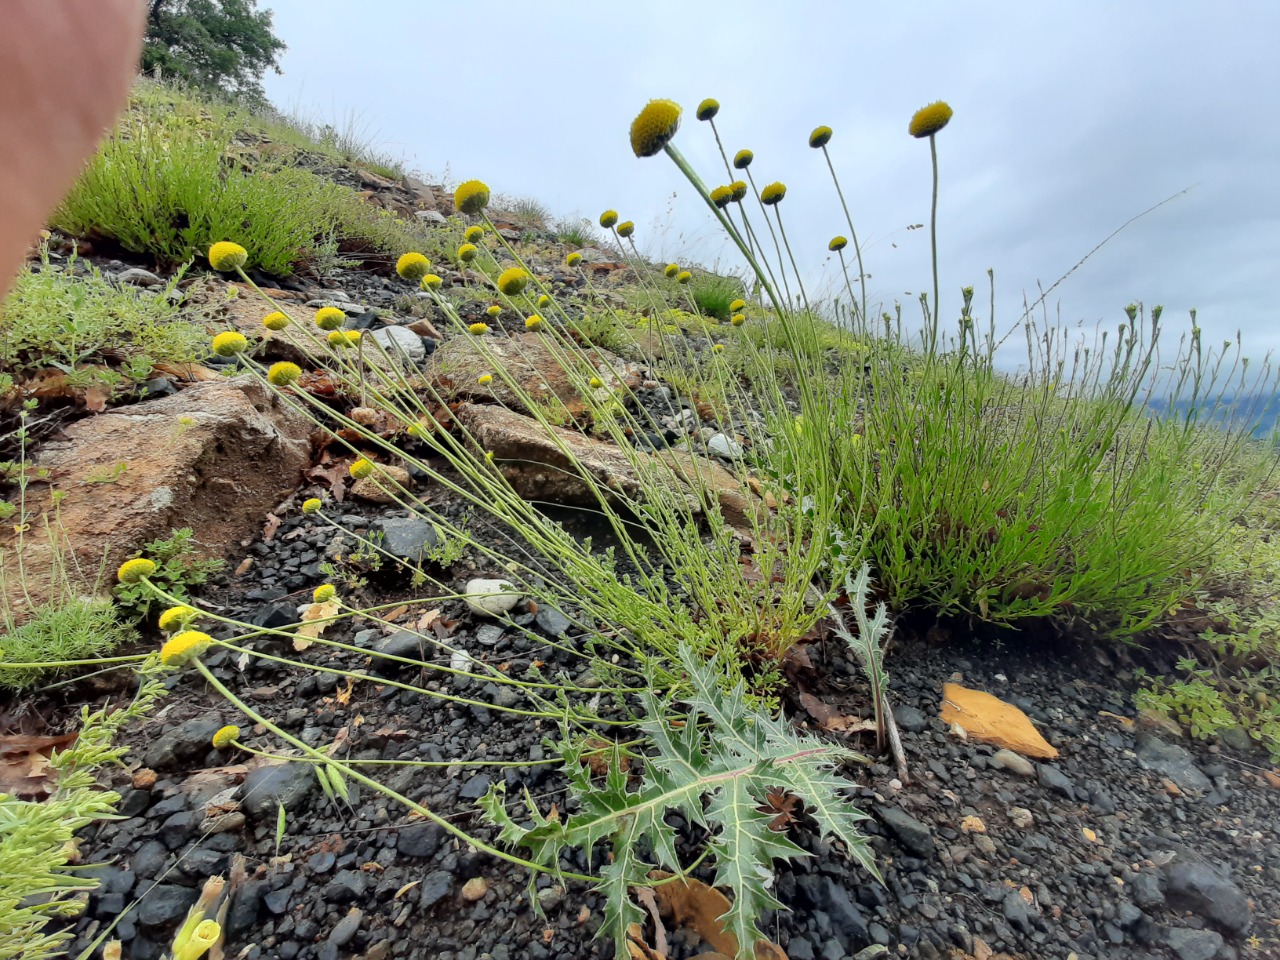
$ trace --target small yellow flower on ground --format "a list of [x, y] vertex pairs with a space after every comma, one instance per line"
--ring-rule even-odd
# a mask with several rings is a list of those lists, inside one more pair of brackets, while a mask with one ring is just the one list
[[724, 349], [724, 345], [717, 343], [712, 348], [713, 353], [721, 353]]
[[442, 286], [443, 282], [442, 278], [437, 275], [429, 274], [422, 279], [421, 284], [422, 289], [427, 290], [439, 290]]
[[227, 331], [218, 334], [213, 338], [211, 346], [214, 353], [222, 357], [229, 357], [247, 350], [249, 345], [247, 339], [243, 334], [233, 331]]
[[223, 241], [212, 244], [208, 252], [208, 259], [212, 268], [220, 272], [230, 272], [244, 267], [247, 262], [248, 255], [246, 249], [242, 246], [233, 242]]
[[582, 255], [577, 252], [567, 254], [565, 262], [567, 267], [574, 267], [581, 263], [582, 259]]
[[593, 389], [600, 389], [604, 385], [602, 380], [597, 377], [592, 377], [589, 381], [589, 386]]
[[124, 562], [119, 568], [117, 574], [118, 581], [122, 583], [136, 583], [144, 578], [152, 575], [156, 569], [156, 565], [153, 561], [143, 558], [136, 558]]
[[165, 632], [171, 632], [187, 623], [198, 615], [198, 611], [188, 605], [179, 605], [163, 610], [158, 619], [158, 627]]
[[489, 328], [488, 324], [481, 322], [470, 323], [468, 328], [469, 332], [477, 336], [482, 335], [488, 332]]
[[744, 314], [738, 313], [732, 316], [730, 321], [732, 326], [738, 327], [744, 324], [746, 319]]
[[304, 515], [310, 515], [319, 511], [323, 506], [323, 502], [318, 498], [309, 498], [303, 502], [301, 509]]
[[500, 274], [496, 284], [498, 288], [504, 295], [513, 296], [520, 294], [527, 286], [530, 280], [530, 275], [524, 270], [518, 267], [512, 267], [505, 270]]
[[419, 282], [427, 273], [431, 265], [429, 260], [422, 254], [417, 252], [409, 252], [402, 255], [398, 260], [396, 266], [396, 272], [403, 279], [413, 282]]
[[273, 364], [268, 371], [268, 381], [277, 386], [287, 386], [297, 381], [302, 374], [301, 367], [291, 362], [284, 361]]
[[346, 319], [346, 314], [339, 308], [330, 306], [318, 309], [314, 317], [314, 324], [322, 330], [330, 331], [335, 330], [342, 326]]
[[336, 598], [336, 587], [332, 584], [324, 584], [317, 587], [313, 592], [313, 602], [319, 604], [326, 603]]
[[289, 318], [283, 313], [278, 310], [267, 315], [263, 321], [263, 326], [267, 329], [273, 331], [280, 331], [286, 328], [290, 322]]
[[498, 318], [501, 314], [502, 310], [501, 306], [494, 304], [487, 308], [486, 313], [490, 318]]
[[349, 473], [352, 478], [359, 480], [370, 476], [374, 471], [374, 464], [365, 458], [359, 458], [353, 462], [349, 468]]
[[953, 113], [952, 109], [945, 101], [937, 101], [916, 111], [909, 124], [909, 134], [916, 138], [922, 138], [934, 135], [946, 126], [952, 117]]
[[487, 385], [493, 382], [493, 376], [487, 373], [479, 376], [477, 382], [481, 385]]
[[240, 727], [233, 725], [225, 725], [216, 731], [212, 739], [212, 744], [214, 748], [220, 750], [225, 749], [240, 737]]
[[478, 225], [472, 225], [467, 228], [464, 233], [464, 238], [467, 242], [478, 243], [484, 237], [485, 233], [484, 228]]
[[637, 157], [646, 157], [655, 155], [673, 138], [678, 129], [682, 111], [679, 105], [668, 99], [656, 99], [650, 101], [634, 119], [630, 129], [630, 140], [633, 151]]
[[538, 331], [543, 325], [543, 318], [539, 315], [535, 314], [526, 318], [525, 323], [526, 330], [533, 332]]
[[542, 294], [537, 298], [536, 305], [540, 308], [545, 308], [551, 304], [551, 298], [546, 294]]
[[333, 330], [327, 336], [327, 340], [330, 345], [337, 348], [353, 347], [358, 344], [362, 336], [362, 331], [356, 330], [349, 331], [337, 330]]
[[180, 665], [195, 657], [201, 656], [212, 642], [212, 637], [200, 631], [187, 630], [175, 635], [163, 644], [160, 654], [161, 662], [167, 666]]
[[461, 212], [473, 215], [479, 213], [488, 205], [490, 198], [490, 192], [488, 186], [479, 180], [471, 180], [460, 184], [455, 192], [455, 208]]

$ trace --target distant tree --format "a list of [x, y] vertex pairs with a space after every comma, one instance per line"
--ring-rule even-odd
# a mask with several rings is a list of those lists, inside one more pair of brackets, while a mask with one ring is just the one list
[[257, 11], [257, 0], [150, 0], [141, 68], [148, 73], [159, 67], [162, 75], [202, 88], [242, 99], [261, 101], [265, 99], [260, 79], [269, 67], [279, 73], [278, 57], [287, 47], [272, 33], [272, 14], [269, 10]]

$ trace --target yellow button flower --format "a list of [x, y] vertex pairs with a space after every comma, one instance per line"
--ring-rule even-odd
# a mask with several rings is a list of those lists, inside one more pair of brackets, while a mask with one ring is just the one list
[[735, 169], [744, 169], [748, 168], [753, 160], [754, 155], [752, 151], [747, 149], [741, 149], [735, 155], [733, 161], [733, 165]]
[[819, 126], [812, 131], [809, 137], [809, 146], [816, 149], [823, 147], [829, 142], [833, 134], [832, 129], [828, 126]]
[[490, 191], [487, 185], [478, 180], [470, 180], [459, 185], [455, 192], [455, 208], [461, 212], [473, 215], [478, 214], [487, 206], [490, 200]]
[[457, 251], [457, 258], [464, 263], [468, 263], [474, 261], [478, 253], [478, 249], [474, 244], [468, 243], [461, 244]]
[[953, 114], [952, 108], [945, 101], [937, 101], [916, 111], [909, 124], [909, 134], [916, 138], [924, 138], [934, 135], [948, 124]]
[[198, 611], [188, 605], [179, 605], [168, 608], [161, 613], [158, 619], [158, 627], [166, 633], [171, 632], [198, 616]]
[[626, 221], [617, 225], [616, 231], [619, 237], [628, 238], [634, 233], [634, 223], [631, 221]]
[[222, 357], [230, 357], [247, 350], [249, 345], [247, 338], [241, 333], [232, 330], [217, 334], [213, 339], [211, 345], [213, 353]]
[[630, 130], [630, 140], [633, 151], [637, 157], [646, 157], [655, 155], [672, 139], [678, 130], [682, 109], [678, 104], [668, 99], [653, 99], [646, 105], [633, 121]]
[[309, 498], [303, 502], [301, 509], [304, 515], [310, 515], [315, 513], [322, 509], [324, 503], [318, 498]]
[[438, 290], [442, 287], [443, 281], [441, 277], [433, 274], [428, 274], [421, 280], [421, 287], [425, 290]]
[[526, 318], [525, 323], [526, 331], [535, 332], [541, 329], [544, 323], [543, 318], [539, 315], [535, 314]]
[[283, 361], [273, 364], [268, 371], [268, 379], [271, 384], [278, 386], [287, 386], [297, 381], [300, 377], [302, 372], [300, 366], [291, 362]]
[[319, 329], [329, 331], [336, 330], [342, 326], [346, 319], [346, 314], [339, 308], [330, 306], [318, 309], [314, 317], [314, 323]]
[[267, 315], [263, 321], [263, 326], [267, 329], [273, 331], [280, 331], [286, 328], [290, 322], [289, 318], [283, 313], [278, 310]]
[[213, 641], [209, 635], [199, 631], [187, 630], [175, 635], [163, 644], [160, 654], [161, 663], [168, 666], [179, 666], [203, 654], [208, 647]]
[[370, 476], [374, 471], [374, 464], [365, 458], [359, 458], [350, 465], [349, 469], [349, 473], [351, 477], [358, 480]]
[[464, 239], [468, 242], [477, 243], [485, 236], [485, 231], [483, 227], [478, 225], [471, 225], [464, 232]]
[[577, 252], [572, 252], [566, 256], [565, 262], [567, 267], [574, 267], [581, 263], [582, 259], [582, 255]]
[[398, 259], [396, 266], [396, 272], [403, 279], [413, 282], [420, 282], [426, 275], [431, 265], [430, 261], [422, 254], [418, 252], [407, 252]]
[[143, 558], [136, 558], [124, 562], [119, 568], [117, 574], [118, 581], [122, 583], [136, 583], [147, 577], [151, 576], [156, 571], [156, 565], [153, 561]]
[[234, 725], [225, 725], [217, 730], [212, 738], [212, 744], [214, 748], [220, 750], [225, 749], [238, 739], [241, 732], [239, 727]]
[[518, 267], [512, 267], [505, 270], [500, 274], [496, 285], [503, 294], [509, 296], [514, 296], [522, 293], [530, 281], [530, 276], [526, 271]]
[[600, 215], [599, 222], [600, 226], [605, 229], [610, 229], [618, 223], [619, 219], [619, 214], [614, 210], [610, 209], [605, 211]]
[[208, 259], [212, 268], [220, 272], [230, 272], [244, 267], [247, 262], [248, 255], [246, 249], [242, 246], [233, 242], [223, 241], [212, 244], [208, 252]]
[[775, 205], [783, 199], [786, 193], [786, 188], [784, 184], [780, 182], [774, 182], [765, 186], [761, 192], [761, 202], [766, 205]]
[[317, 587], [313, 592], [313, 601], [318, 604], [326, 603], [336, 598], [336, 587], [332, 584], [324, 584]]
[[489, 331], [489, 325], [483, 322], [476, 322], [470, 324], [468, 328], [469, 332], [478, 336], [485, 334]]
[[699, 121], [709, 121], [715, 117], [718, 113], [720, 108], [718, 101], [712, 98], [706, 98], [698, 106], [696, 112], [696, 116]]

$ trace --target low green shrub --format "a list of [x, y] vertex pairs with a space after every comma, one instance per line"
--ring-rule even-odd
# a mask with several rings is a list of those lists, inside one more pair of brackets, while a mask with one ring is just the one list
[[59, 672], [57, 667], [15, 667], [16, 664], [53, 664], [105, 656], [120, 647], [138, 640], [137, 632], [121, 621], [113, 602], [103, 598], [79, 597], [51, 602], [40, 607], [21, 625], [11, 622], [5, 624], [5, 631], [0, 637], [0, 687], [18, 690], [33, 687], [50, 675]]
[[[139, 555], [156, 563], [156, 570], [149, 578], [153, 584], [180, 602], [188, 600], [192, 590], [205, 584], [211, 576], [220, 571], [225, 565], [224, 560], [202, 557], [194, 543], [194, 531], [190, 528], [175, 529], [169, 538], [151, 541], [144, 546]], [[155, 608], [169, 605], [169, 601], [157, 598], [153, 592], [140, 583], [119, 583], [114, 590], [119, 606], [142, 620], [148, 620]]]
[[74, 258], [63, 268], [52, 263], [44, 247], [39, 268], [21, 271], [10, 293], [0, 306], [0, 369], [13, 374], [32, 373], [51, 366], [64, 372], [73, 386], [94, 383], [112, 388], [146, 379], [155, 363], [188, 363], [205, 350], [206, 332], [173, 304], [168, 295], [181, 277], [175, 277], [166, 290], [157, 294], [121, 286], [103, 277], [95, 266], [85, 276], [76, 275]]
[[735, 277], [729, 277], [699, 271], [694, 273], [687, 292], [691, 301], [701, 315], [726, 322], [731, 316], [730, 304], [744, 296], [744, 288], [741, 280]]

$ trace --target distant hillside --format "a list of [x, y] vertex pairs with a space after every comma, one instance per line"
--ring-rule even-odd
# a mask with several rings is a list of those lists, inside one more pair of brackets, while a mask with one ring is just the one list
[[[1200, 416], [1206, 421], [1230, 428], [1248, 428], [1256, 439], [1266, 439], [1272, 436], [1280, 423], [1280, 395], [1265, 396], [1256, 394], [1235, 398], [1225, 398], [1210, 410], [1202, 404]], [[1192, 401], [1181, 399], [1172, 401], [1163, 399], [1151, 399], [1148, 406], [1158, 414], [1184, 417], [1193, 411]]]

